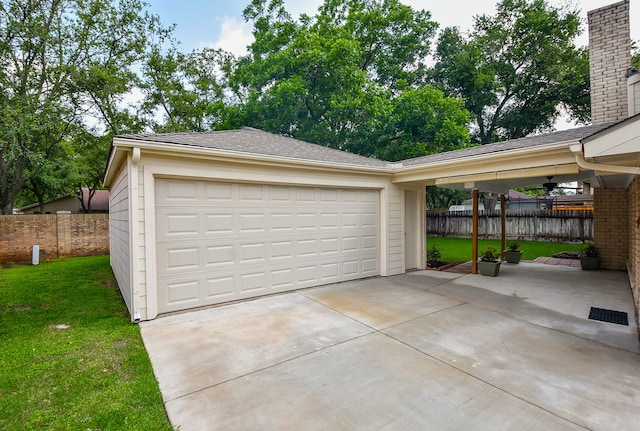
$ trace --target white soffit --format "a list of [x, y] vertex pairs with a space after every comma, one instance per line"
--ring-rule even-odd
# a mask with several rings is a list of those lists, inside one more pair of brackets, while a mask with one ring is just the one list
[[593, 159], [610, 156], [630, 155], [634, 158], [640, 155], [640, 121], [635, 121], [613, 129], [591, 139], [587, 139], [583, 144], [584, 152], [585, 159]]

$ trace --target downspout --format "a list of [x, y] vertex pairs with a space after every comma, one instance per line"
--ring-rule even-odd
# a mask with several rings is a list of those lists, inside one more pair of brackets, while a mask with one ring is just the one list
[[576, 163], [582, 168], [590, 170], [617, 173], [623, 174], [640, 175], [640, 168], [636, 167], [614, 165], [589, 162], [584, 159], [582, 144], [573, 144], [569, 146], [575, 157]]

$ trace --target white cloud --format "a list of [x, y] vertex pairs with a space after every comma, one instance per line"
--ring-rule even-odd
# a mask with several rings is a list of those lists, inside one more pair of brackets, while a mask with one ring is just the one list
[[220, 35], [218, 40], [214, 42], [202, 43], [201, 46], [211, 46], [215, 48], [221, 48], [232, 53], [236, 56], [242, 56], [247, 54], [247, 46], [253, 42], [252, 27], [250, 24], [231, 16], [226, 16], [219, 18], [221, 21], [220, 28]]

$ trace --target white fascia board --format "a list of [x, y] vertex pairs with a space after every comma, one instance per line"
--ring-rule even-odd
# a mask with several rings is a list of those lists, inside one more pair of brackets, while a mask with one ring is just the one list
[[[532, 166], [538, 166], [541, 158], [549, 160], [548, 165], [550, 166], [574, 161], [574, 157], [570, 149], [570, 145], [579, 143], [579, 141], [571, 140], [552, 144], [508, 150], [433, 162], [424, 164], [395, 169], [393, 182], [411, 181], [421, 177], [425, 180], [434, 179], [446, 176], [448, 172], [469, 171], [495, 172], [497, 163], [501, 164], [499, 171], [507, 170], [509, 164], [515, 164], [516, 160], [519, 166], [514, 166], [513, 169], [518, 169], [530, 159]], [[567, 160], [558, 159], [559, 156], [566, 156]], [[424, 176], [425, 172], [429, 172], [428, 176]], [[534, 164], [535, 159], [539, 159]]]
[[122, 146], [137, 147], [143, 150], [152, 151], [157, 154], [175, 155], [178, 154], [183, 157], [193, 157], [205, 159], [215, 159], [225, 161], [242, 161], [249, 163], [272, 165], [303, 166], [318, 168], [324, 170], [345, 171], [381, 174], [386, 174], [391, 175], [394, 168], [386, 167], [367, 166], [336, 162], [326, 162], [300, 159], [287, 157], [263, 155], [233, 151], [189, 146], [177, 144], [162, 144], [161, 146], [149, 141], [142, 141], [118, 138], [114, 140], [114, 145]]
[[126, 158], [126, 154], [131, 151], [132, 151], [132, 147], [124, 148], [124, 149], [118, 146], [113, 145], [105, 173], [104, 181], [103, 182], [105, 187], [108, 188], [119, 170], [120, 167]]

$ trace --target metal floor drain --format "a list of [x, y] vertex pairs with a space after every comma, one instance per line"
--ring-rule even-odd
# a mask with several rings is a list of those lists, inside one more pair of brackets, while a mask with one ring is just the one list
[[589, 319], [628, 326], [628, 316], [626, 312], [617, 311], [591, 307]]

